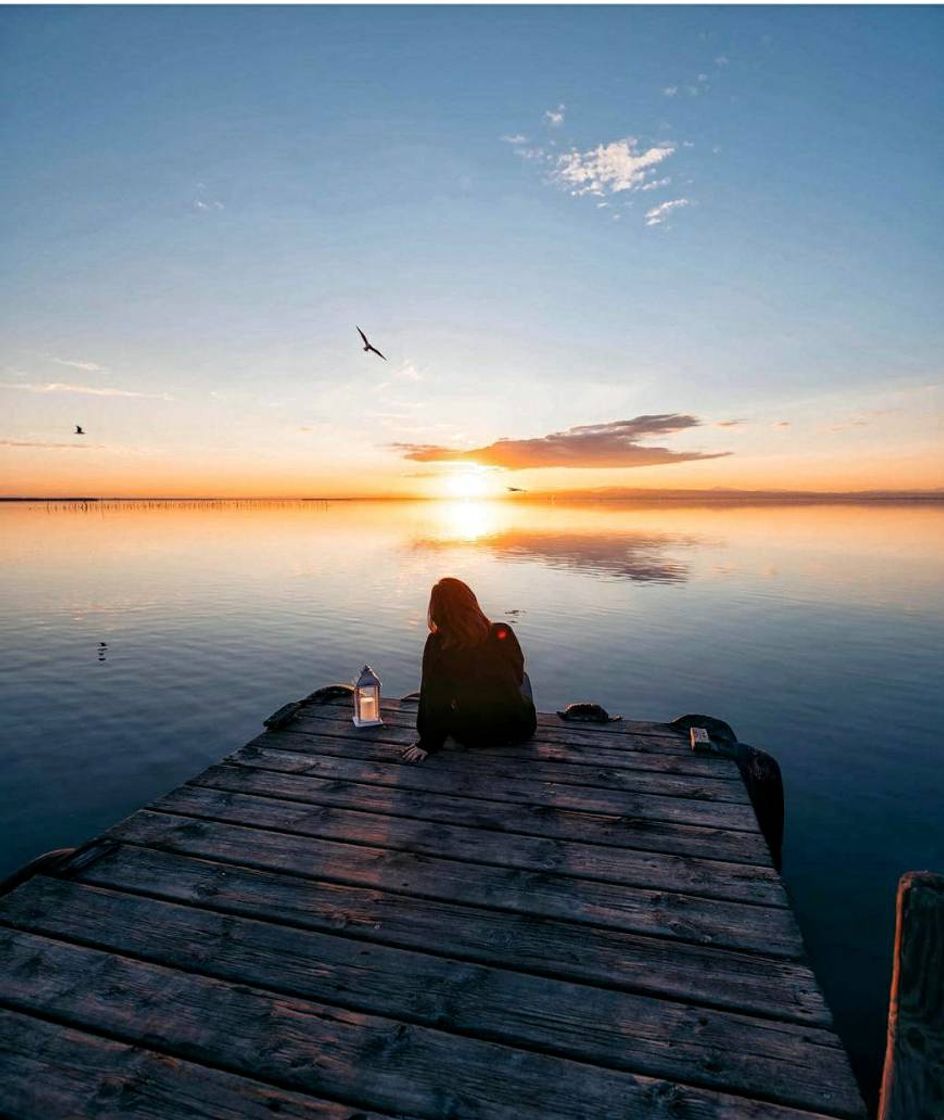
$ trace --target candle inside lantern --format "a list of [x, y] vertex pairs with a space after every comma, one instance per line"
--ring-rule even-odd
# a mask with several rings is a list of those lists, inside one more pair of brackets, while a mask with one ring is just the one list
[[354, 684], [353, 705], [353, 722], [357, 727], [370, 726], [376, 726], [382, 723], [380, 707], [380, 681], [370, 668], [365, 665], [360, 675]]

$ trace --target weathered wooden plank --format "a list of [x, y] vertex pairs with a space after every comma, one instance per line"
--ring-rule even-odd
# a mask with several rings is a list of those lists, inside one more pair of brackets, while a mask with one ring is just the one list
[[656, 889], [786, 908], [789, 904], [778, 874], [772, 869], [699, 857], [613, 848], [574, 841], [517, 836], [510, 843], [508, 835], [473, 826], [445, 824], [343, 808], [302, 805], [291, 801], [184, 785], [152, 804], [152, 810], [309, 836], [501, 867], [554, 872], [561, 876]]
[[[724, 757], [681, 752], [679, 744], [688, 742], [674, 735], [665, 743], [652, 737], [637, 740], [628, 736], [623, 739], [604, 738], [579, 723], [567, 727], [562, 724], [559, 728], [539, 726], [533, 738], [521, 744], [512, 746], [493, 746], [468, 753], [490, 757], [535, 758], [593, 766], [604, 766], [741, 781], [737, 771]], [[410, 743], [416, 740], [415, 714], [384, 714], [385, 723], [380, 727], [355, 728], [349, 716], [336, 714], [337, 709], [314, 709], [304, 710], [285, 729], [293, 732], [361, 739], [370, 742]]]
[[591, 1065], [301, 999], [264, 993], [248, 988], [30, 934], [0, 930], [0, 958], [7, 967], [6, 1000], [18, 1010], [51, 1012], [71, 1025], [105, 1032], [124, 1041], [143, 1041], [176, 1057], [218, 1064], [244, 1076], [265, 1077], [291, 1089], [312, 1092], [383, 1110], [407, 1110], [422, 1117], [473, 1115], [480, 1120], [549, 1120], [554, 1117], [644, 1116], [665, 1119], [682, 1115], [701, 1120], [767, 1117], [771, 1120], [797, 1120], [796, 1109]]
[[446, 952], [458, 958], [632, 992], [648, 993], [701, 1006], [732, 1009], [786, 1021], [831, 1027], [831, 1017], [807, 964], [695, 945], [490, 908], [398, 894], [379, 889], [307, 879], [289, 875], [255, 870], [134, 846], [120, 845], [75, 875], [79, 881], [212, 908], [223, 913], [263, 918], [286, 925], [329, 932], [340, 930], [353, 938], [430, 952]]
[[931, 1120], [944, 1115], [944, 876], [929, 872], [908, 872], [900, 878], [897, 895], [894, 965], [889, 1004], [887, 1045], [879, 1111], [879, 1120]]
[[[677, 747], [682, 754], [690, 751], [688, 731], [680, 731], [667, 723], [635, 720], [626, 718], [602, 724], [563, 720], [554, 712], [537, 711], [537, 724], [539, 729], [561, 730], [568, 734], [572, 731], [584, 731], [614, 736], [617, 742], [627, 744], [631, 740], [656, 739], [669, 747]], [[352, 702], [348, 699], [340, 699], [328, 704], [314, 704], [303, 708], [299, 718], [336, 718], [337, 714], [350, 716]], [[415, 721], [418, 705], [414, 702], [403, 702], [396, 699], [383, 699], [381, 705], [383, 719], [394, 723], [400, 718]]]
[[653, 998], [460, 962], [454, 959], [354, 941], [342, 936], [285, 928], [269, 922], [229, 918], [203, 910], [37, 876], [0, 904], [0, 921], [29, 932], [72, 940], [167, 966], [409, 1022], [578, 1059], [609, 1068], [666, 1078], [786, 1104], [856, 1116], [860, 1108], [858, 1090], [837, 1039], [828, 1031], [696, 1008]]
[[293, 737], [283, 731], [269, 738], [262, 737], [226, 758], [229, 763], [342, 780], [362, 782], [435, 793], [527, 804], [541, 804], [573, 810], [666, 821], [758, 833], [756, 818], [749, 804], [718, 802], [637, 792], [632, 789], [610, 789], [575, 786], [521, 776], [498, 779], [488, 771], [474, 772], [467, 769], [459, 774], [440, 766], [391, 765], [389, 761], [377, 762], [306, 753], [302, 742], [299, 750], [271, 749], [269, 743], [288, 743]]
[[215, 1120], [272, 1120], [273, 1115], [291, 1120], [382, 1120], [381, 1114], [326, 1101], [213, 1068], [102, 1037], [56, 1023], [0, 1008], [0, 1110], [8, 1120], [189, 1120], [201, 1116]]
[[[601, 749], [624, 756], [629, 763], [637, 755], [657, 754], [681, 762], [692, 757], [688, 733], [682, 734], [668, 727], [657, 730], [636, 731], [633, 724], [622, 722], [603, 725], [562, 721], [555, 715], [538, 714], [534, 741], [549, 743], [566, 743], [576, 736], [579, 741], [598, 745]], [[314, 706], [301, 709], [292, 721], [290, 728], [317, 732], [319, 725], [333, 724], [341, 728], [351, 724], [349, 709], [342, 709], [332, 706]], [[384, 724], [388, 729], [404, 730], [415, 733], [416, 705], [390, 710], [384, 704], [382, 712]]]
[[[625, 790], [717, 802], [728, 802], [750, 805], [749, 797], [742, 781], [729, 779], [737, 776], [737, 768], [727, 759], [716, 759], [730, 772], [725, 779], [587, 765], [577, 765], [543, 759], [527, 744], [523, 744], [518, 755], [509, 757], [495, 754], [490, 750], [443, 751], [425, 765], [449, 773], [467, 773], [485, 777], [493, 781], [523, 777], [583, 788], [600, 788], [610, 790]], [[325, 736], [288, 730], [265, 733], [251, 742], [257, 745], [300, 752], [379, 762], [396, 767], [411, 765], [400, 760], [398, 748], [389, 741], [382, 741], [383, 729], [365, 728], [357, 734]], [[409, 735], [401, 741], [410, 742]]]
[[311, 804], [324, 804], [416, 819], [493, 829], [503, 834], [519, 834], [608, 845], [619, 850], [626, 848], [702, 856], [708, 854], [720, 860], [772, 868], [769, 852], [759, 832], [733, 831], [632, 817], [577, 812], [545, 805], [523, 807], [518, 804], [467, 798], [440, 793], [434, 796], [397, 786], [386, 786], [325, 779], [240, 766], [215, 765], [191, 780], [191, 784], [236, 792], [250, 792]]
[[619, 929], [795, 959], [803, 956], [803, 946], [791, 910], [639, 888], [631, 889], [583, 879], [574, 891], [575, 880], [550, 872], [500, 868], [411, 853], [265, 831], [141, 810], [105, 834], [115, 839], [253, 867], [383, 888], [408, 894], [471, 903]]

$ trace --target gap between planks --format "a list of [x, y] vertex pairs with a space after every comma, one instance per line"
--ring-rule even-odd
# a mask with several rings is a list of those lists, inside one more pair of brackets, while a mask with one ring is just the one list
[[412, 820], [404, 816], [364, 813], [352, 807], [304, 806], [292, 801], [251, 792], [221, 791], [187, 783], [149, 806], [152, 811], [228, 823], [292, 835], [450, 859], [465, 863], [553, 873], [564, 878], [672, 891], [711, 898], [728, 899], [760, 906], [790, 907], [779, 876], [773, 869], [688, 854], [683, 855], [593, 845], [579, 841], [518, 836], [509, 841], [508, 834], [471, 826]]
[[[193, 1120], [195, 1103], [212, 1094], [213, 1120], [271, 1120], [275, 1114], [286, 1120], [394, 1120], [390, 1114], [383, 1114], [280, 1089], [262, 1082], [180, 1058], [170, 1059], [163, 1053], [65, 1025], [58, 1020], [1, 1008], [0, 1013], [0, 1051], [4, 1072], [4, 1106], [8, 1116], [33, 1120], [67, 1117], [71, 1120], [126, 1120], [131, 1115], [142, 1120]], [[396, 1120], [412, 1120], [401, 1113]]]
[[713, 944], [790, 959], [801, 959], [805, 951], [791, 910], [641, 888], [628, 889], [593, 881], [579, 881], [579, 893], [560, 888], [575, 883], [549, 872], [476, 865], [473, 876], [469, 865], [455, 860], [267, 832], [263, 830], [142, 810], [104, 834], [112, 839], [198, 856], [233, 864], [381, 888], [402, 894], [460, 901], [610, 928], [620, 928], [700, 944]]
[[[749, 805], [750, 799], [733, 762], [720, 758], [727, 772], [724, 777], [651, 768], [639, 769], [599, 763], [577, 765], [555, 757], [542, 757], [533, 751], [535, 744], [528, 742], [514, 748], [447, 749], [430, 757], [424, 766], [447, 772], [467, 772], [496, 779], [527, 777], [580, 788], [622, 789], [698, 800]], [[290, 728], [265, 732], [247, 744], [321, 755], [359, 759], [417, 769], [417, 765], [401, 761], [398, 749], [414, 740], [412, 734], [397, 738], [374, 729], [365, 729], [361, 732], [325, 734]], [[288, 748], [278, 746], [283, 740], [291, 744]]]
[[709, 1011], [659, 999], [529, 976], [500, 966], [467, 965], [453, 959], [380, 946], [359, 950], [338, 935], [288, 930], [276, 924], [247, 919], [233, 920], [202, 910], [39, 877], [7, 902], [0, 919], [16, 929], [199, 975], [246, 984], [271, 995], [281, 993], [414, 1023], [623, 1071], [644, 1074], [798, 1107], [827, 1108], [842, 1115], [855, 1116], [857, 1092], [838, 1041], [830, 1031], [760, 1020], [726, 1012]]
[[543, 803], [570, 810], [619, 815], [630, 812], [660, 820], [667, 820], [755, 833], [759, 832], [755, 814], [749, 802], [710, 801], [694, 797], [687, 798], [627, 788], [576, 786], [540, 778], [535, 770], [522, 775], [512, 768], [512, 775], [496, 781], [496, 775], [475, 767], [464, 770], [425, 764], [415, 765], [386, 758], [368, 760], [341, 755], [320, 754], [287, 732], [266, 733], [222, 760], [227, 763], [335, 779], [461, 796], [474, 800]]
[[[484, 748], [464, 748], [455, 743], [455, 748], [465, 754], [515, 758], [544, 756], [574, 766], [599, 766], [604, 764], [623, 769], [654, 771], [716, 778], [720, 780], [739, 781], [740, 775], [731, 760], [719, 755], [695, 754], [688, 745], [688, 740], [647, 741], [645, 747], [613, 745], [619, 741], [596, 732], [573, 728], [546, 729], [539, 725], [531, 738], [517, 745], [497, 745]], [[416, 739], [415, 721], [399, 714], [393, 721], [388, 716], [381, 725], [355, 729], [350, 717], [325, 713], [315, 716], [302, 712], [283, 729], [296, 733], [408, 744]]]
[[[521, 744], [486, 749], [516, 751], [529, 745], [542, 746], [558, 750], [571, 746], [599, 750], [606, 757], [623, 766], [649, 768], [650, 762], [658, 766], [659, 759], [684, 768], [689, 772], [710, 775], [713, 771], [726, 772], [729, 760], [719, 755], [700, 755], [692, 753], [688, 735], [666, 729], [660, 734], [637, 735], [631, 731], [615, 732], [611, 730], [614, 725], [598, 725], [586, 723], [566, 723], [544, 713], [538, 713], [536, 729], [532, 737]], [[287, 726], [294, 729], [317, 734], [333, 728], [337, 734], [352, 731], [356, 734], [416, 734], [416, 710], [382, 708], [383, 723], [374, 727], [354, 728], [349, 710], [329, 705], [304, 707]]]
[[513, 948], [516, 969], [543, 976], [658, 996], [784, 1021], [832, 1027], [832, 1019], [814, 977], [807, 964], [622, 931], [581, 926], [568, 922], [450, 901], [421, 899], [370, 887], [321, 881], [215, 862], [207, 859], [126, 844], [115, 845], [71, 877], [80, 882], [305, 929], [336, 933], [354, 939], [435, 953], [441, 943], [461, 959], [486, 964], [507, 959]]
[[458, 795], [441, 793], [432, 798], [416, 790], [291, 774], [263, 768], [222, 763], [210, 767], [186, 783], [227, 792], [256, 794], [313, 806], [321, 805], [355, 809], [362, 812], [492, 830], [501, 835], [571, 840], [606, 848], [646, 850], [682, 855], [705, 855], [728, 862], [769, 868], [773, 866], [762, 835], [623, 815], [578, 812], [546, 805], [529, 805], [524, 812], [517, 805], [499, 801], [469, 800]]
[[[272, 997], [242, 984], [234, 984], [18, 931], [14, 937], [0, 938], [0, 953], [9, 966], [5, 1002], [17, 1009], [54, 1009], [55, 1016], [79, 1028], [96, 1030], [133, 1043], [140, 1040], [136, 1023], [144, 1020], [148, 1047], [297, 1090], [312, 1092], [384, 1110], [404, 1108], [434, 1120], [443, 1114], [443, 1093], [449, 1095], [452, 1114], [483, 1117], [569, 1118], [582, 1115], [610, 1115], [610, 1108], [627, 1108], [627, 1115], [671, 1115], [678, 1110], [652, 1107], [685, 1103], [693, 1115], [729, 1120], [746, 1116], [797, 1116], [794, 1109], [673, 1081], [595, 1066], [576, 1060], [465, 1036], [291, 996]], [[92, 1001], [83, 994], [91, 986], [97, 995]], [[361, 1075], [366, 1067], [373, 1071], [369, 1081]]]

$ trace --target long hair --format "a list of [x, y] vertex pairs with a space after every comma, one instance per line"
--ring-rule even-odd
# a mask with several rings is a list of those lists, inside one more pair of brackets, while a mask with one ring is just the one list
[[491, 622], [481, 609], [472, 590], [463, 581], [447, 576], [436, 583], [431, 591], [427, 617], [429, 630], [440, 634], [445, 645], [464, 646], [475, 646], [484, 641], [489, 633]]

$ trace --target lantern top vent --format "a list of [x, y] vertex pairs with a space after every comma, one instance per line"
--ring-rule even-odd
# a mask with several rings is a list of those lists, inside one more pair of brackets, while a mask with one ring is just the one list
[[360, 674], [355, 683], [356, 688], [367, 687], [371, 685], [375, 685], [379, 686], [381, 683], [379, 679], [370, 667], [365, 664]]

